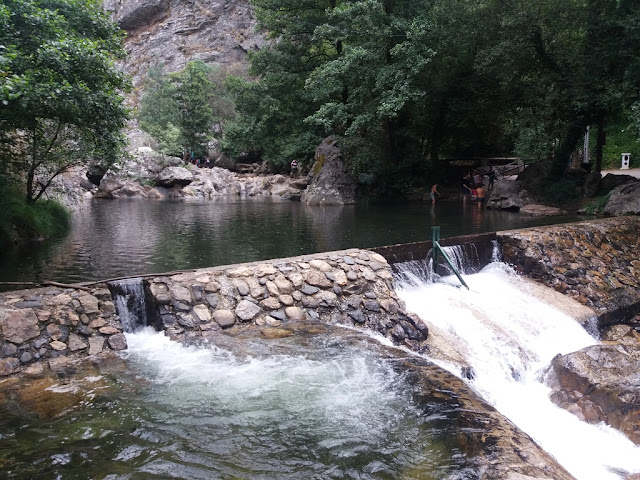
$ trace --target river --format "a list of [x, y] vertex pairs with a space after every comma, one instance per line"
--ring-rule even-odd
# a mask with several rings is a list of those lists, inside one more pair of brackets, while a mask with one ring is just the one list
[[0, 253], [0, 282], [29, 282], [46, 280], [70, 283], [231, 264], [352, 248], [365, 248], [426, 240], [430, 239], [431, 226], [440, 225], [442, 237], [520, 228], [582, 220], [577, 216], [545, 217], [529, 217], [511, 212], [491, 210], [455, 199], [440, 202], [434, 206], [425, 203], [320, 207], [266, 197], [225, 197], [211, 200], [93, 200], [85, 210], [75, 214], [72, 231], [64, 238], [30, 245]]

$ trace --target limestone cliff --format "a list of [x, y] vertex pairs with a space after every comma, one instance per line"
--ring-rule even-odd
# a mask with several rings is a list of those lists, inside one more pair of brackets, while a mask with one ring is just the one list
[[123, 66], [124, 70], [132, 76], [134, 86], [138, 92], [150, 65], [163, 63], [167, 72], [174, 72], [183, 68], [188, 61], [201, 60], [208, 64], [219, 65], [231, 69], [245, 67], [247, 51], [260, 48], [265, 42], [264, 36], [256, 33], [256, 22], [252, 7], [247, 0], [104, 0], [104, 6], [118, 24], [126, 33], [126, 49], [129, 55]]

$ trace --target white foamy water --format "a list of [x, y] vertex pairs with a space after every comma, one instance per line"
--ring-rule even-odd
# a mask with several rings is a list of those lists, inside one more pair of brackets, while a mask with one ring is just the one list
[[[475, 378], [469, 382], [484, 398], [529, 435], [579, 480], [620, 480], [619, 471], [640, 472], [640, 449], [619, 432], [605, 425], [589, 425], [568, 412], [555, 406], [549, 399], [550, 389], [542, 383], [542, 375], [555, 355], [569, 353], [597, 343], [578, 322], [550, 304], [544, 303], [528, 292], [528, 284], [520, 279], [504, 264], [494, 262], [479, 273], [463, 276], [470, 289], [460, 288], [456, 277], [448, 277], [439, 283], [419, 282], [414, 278], [397, 286], [398, 295], [406, 302], [407, 308], [438, 329], [451, 349], [462, 355], [475, 372]], [[460, 377], [460, 367], [436, 361]]]
[[374, 444], [384, 440], [397, 422], [398, 416], [412, 408], [409, 404], [409, 389], [402, 386], [401, 379], [386, 362], [375, 358], [375, 354], [351, 349], [333, 349], [331, 356], [319, 349], [317, 355], [295, 354], [279, 354], [257, 355], [251, 346], [246, 346], [246, 356], [213, 346], [205, 348], [186, 347], [150, 329], [136, 333], [127, 335], [128, 349], [126, 355], [138, 365], [144, 379], [161, 387], [159, 397], [167, 411], [185, 411], [185, 405], [189, 406], [186, 413], [201, 417], [215, 415], [218, 422], [234, 425], [259, 427], [269, 425], [278, 425], [283, 428], [300, 418], [304, 419], [307, 429], [319, 437], [319, 443], [327, 447], [342, 447], [342, 455], [353, 455], [352, 449], [360, 448], [354, 442]]

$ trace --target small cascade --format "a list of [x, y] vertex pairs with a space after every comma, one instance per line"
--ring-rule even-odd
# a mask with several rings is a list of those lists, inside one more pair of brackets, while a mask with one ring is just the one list
[[141, 278], [133, 278], [109, 282], [108, 285], [113, 297], [117, 313], [120, 319], [124, 332], [131, 333], [147, 326], [147, 319], [144, 286]]
[[[529, 435], [579, 480], [620, 480], [619, 472], [640, 472], [640, 449], [620, 433], [604, 425], [590, 425], [549, 401], [550, 389], [544, 383], [544, 374], [555, 355], [573, 352], [598, 342], [573, 318], [567, 315], [568, 305], [552, 303], [551, 296], [543, 301], [532, 294], [530, 284], [516, 275], [506, 264], [495, 261], [476, 273], [464, 273], [470, 289], [461, 289], [455, 277], [438, 276], [437, 282], [423, 274], [427, 267], [413, 263], [394, 265], [396, 290], [408, 310], [418, 315], [428, 324], [431, 334], [430, 359], [466, 381], [487, 401]], [[499, 247], [494, 245], [494, 260], [499, 259]], [[553, 302], [571, 301], [554, 297]], [[460, 262], [460, 269], [464, 271], [464, 262]]]
[[[435, 270], [433, 263], [433, 251], [430, 250], [426, 259], [409, 261], [400, 263], [392, 264], [392, 267], [396, 282], [402, 284], [409, 284], [415, 286], [425, 283], [433, 283], [440, 279], [455, 274], [447, 263], [442, 260], [440, 260]], [[448, 246], [442, 248], [460, 274], [469, 274], [476, 273], [480, 270], [482, 266], [476, 245], [472, 244]], [[500, 252], [496, 242], [494, 250]], [[495, 253], [492, 256], [492, 262], [498, 254]]]

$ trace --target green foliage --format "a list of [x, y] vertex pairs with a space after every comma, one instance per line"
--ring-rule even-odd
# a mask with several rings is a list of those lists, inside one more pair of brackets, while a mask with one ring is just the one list
[[150, 134], [159, 144], [159, 151], [168, 155], [181, 156], [183, 150], [180, 129], [176, 126], [179, 122], [179, 111], [175, 88], [163, 71], [162, 64], [150, 66], [144, 88], [144, 94], [139, 102], [138, 115], [140, 128]]
[[26, 202], [31, 205], [42, 196], [55, 177], [70, 167], [89, 162], [111, 164], [119, 158], [123, 144], [122, 129], [128, 116], [123, 101], [123, 94], [129, 87], [128, 81], [115, 65], [114, 58], [123, 58], [122, 34], [96, 0], [5, 0], [0, 10], [0, 100], [3, 106], [0, 110], [0, 156], [5, 164], [4, 172], [24, 184]]
[[579, 196], [575, 182], [566, 178], [560, 178], [544, 185], [542, 189], [542, 194], [545, 200], [553, 204], [562, 205], [566, 204], [578, 198]]
[[17, 188], [4, 188], [0, 200], [0, 246], [6, 246], [19, 240], [58, 237], [67, 233], [71, 225], [71, 216], [68, 210], [58, 203], [50, 200], [43, 200], [34, 204], [27, 204]]
[[[552, 175], [559, 178], [587, 125], [606, 125], [618, 110], [631, 108], [640, 90], [640, 58], [635, 54], [640, 48], [640, 3], [633, 0], [587, 0], [583, 2], [530, 2], [526, 0], [502, 1], [435, 0], [428, 2], [402, 0], [253, 0], [261, 26], [275, 42], [251, 55], [253, 81], [235, 82], [233, 91], [239, 113], [224, 142], [228, 152], [254, 151], [282, 166], [293, 158], [309, 162], [318, 140], [331, 134], [342, 136], [345, 145], [359, 145], [345, 155], [355, 176], [373, 188], [385, 188], [394, 176], [422, 174], [437, 176], [442, 169], [440, 157], [466, 158], [520, 154], [528, 160], [553, 161]], [[640, 125], [640, 107], [635, 106], [636, 125]]]
[[585, 214], [590, 215], [597, 215], [603, 212], [610, 199], [610, 193], [606, 194], [606, 195], [599, 197], [592, 202], [587, 205], [582, 209]]
[[171, 82], [175, 88], [179, 117], [178, 124], [186, 151], [191, 151], [197, 156], [203, 156], [206, 151], [206, 146], [211, 137], [212, 127], [214, 120], [214, 112], [208, 102], [213, 95], [215, 86], [209, 77], [212, 68], [201, 61], [194, 61], [187, 64], [183, 71], [170, 75]]
[[[627, 117], [623, 117], [622, 119], [612, 123], [607, 127], [606, 141], [603, 151], [602, 169], [618, 169], [621, 165], [621, 153], [631, 153], [631, 166], [640, 165], [640, 135], [630, 123], [632, 121]], [[590, 136], [590, 144], [592, 149], [595, 148], [595, 140]]]
[[160, 151], [166, 154], [177, 156], [191, 152], [200, 157], [206, 155], [207, 144], [217, 131], [222, 134], [222, 123], [233, 117], [235, 110], [225, 86], [226, 73], [219, 68], [212, 67], [201, 61], [194, 61], [188, 63], [182, 71], [166, 75], [161, 64], [150, 68], [145, 86], [145, 93], [141, 100], [138, 114], [141, 128], [150, 134], [159, 144]]

